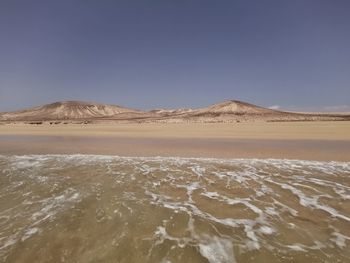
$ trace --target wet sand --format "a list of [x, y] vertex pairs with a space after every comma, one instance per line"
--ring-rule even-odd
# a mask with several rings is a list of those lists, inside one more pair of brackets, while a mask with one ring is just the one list
[[[350, 168], [350, 123], [344, 122], [314, 123], [186, 124], [60, 125], [0, 125], [0, 262], [174, 262], [240, 263], [245, 262], [298, 262], [302, 263], [321, 262], [348, 262], [350, 258], [349, 250], [350, 238], [349, 226]], [[201, 158], [165, 158], [169, 156], [226, 158], [230, 160]], [[346, 161], [342, 162], [316, 162], [312, 160], [323, 161]], [[137, 156], [165, 156], [141, 158]]]
[[278, 158], [331, 161], [350, 161], [350, 122], [304, 122], [270, 123], [255, 123], [221, 124], [103, 124], [81, 125], [76, 124], [58, 125], [28, 125], [23, 124], [11, 125], [0, 125], [0, 154], [72, 154], [76, 153], [89, 154], [109, 154], [125, 156], [170, 156], [193, 157], [238, 158]]
[[122, 157], [94, 155], [34, 155], [6, 156], [0, 155], [0, 262], [8, 263], [47, 262], [91, 262], [150, 263], [158, 262], [225, 263], [251, 263], [255, 262], [288, 263], [350, 262], [350, 163], [291, 160], [266, 160], [248, 159], [230, 160], [199, 158], [135, 157]]

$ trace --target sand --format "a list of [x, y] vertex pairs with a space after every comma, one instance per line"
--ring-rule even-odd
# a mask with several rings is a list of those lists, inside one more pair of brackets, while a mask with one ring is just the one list
[[323, 160], [350, 161], [350, 122], [275, 122], [271, 123], [261, 122], [252, 122], [248, 123], [226, 124], [200, 124], [196, 123], [166, 124], [69, 124], [51, 125], [47, 124], [37, 125], [22, 124], [0, 125], [0, 154], [51, 154], [72, 153], [95, 154], [110, 154], [126, 156], [174, 156], [197, 157], [232, 158], [279, 158], [313, 160]]

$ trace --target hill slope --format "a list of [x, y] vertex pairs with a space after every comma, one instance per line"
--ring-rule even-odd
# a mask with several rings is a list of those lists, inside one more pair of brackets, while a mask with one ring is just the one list
[[0, 114], [0, 120], [7, 122], [15, 121], [22, 122], [40, 121], [65, 120], [73, 122], [77, 121], [86, 120], [98, 122], [108, 121], [109, 122], [162, 122], [168, 123], [175, 122], [205, 122], [203, 123], [218, 122], [265, 121], [304, 121], [327, 120], [350, 120], [350, 116], [342, 114], [313, 114], [286, 112], [269, 109], [248, 103], [235, 100], [229, 100], [206, 107], [197, 109], [153, 110], [146, 112], [118, 106], [78, 101], [68, 101], [58, 102], [20, 111], [10, 112]]
[[199, 109], [196, 112], [196, 114], [235, 114], [239, 115], [244, 114], [258, 114], [275, 113], [279, 111], [272, 110], [254, 105], [249, 103], [239, 101], [235, 100], [229, 100], [219, 103], [215, 104], [205, 108]]
[[68, 119], [66, 120], [77, 119], [90, 119], [115, 116], [115, 115], [123, 113], [135, 113], [139, 111], [118, 106], [78, 101], [64, 101], [62, 102], [58, 102], [24, 110], [20, 111], [10, 112], [1, 114], [2, 119], [7, 120], [27, 121], [36, 120], [61, 120]]

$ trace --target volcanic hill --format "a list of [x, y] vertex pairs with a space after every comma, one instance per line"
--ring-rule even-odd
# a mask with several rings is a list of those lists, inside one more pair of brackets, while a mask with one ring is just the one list
[[234, 122], [257, 121], [299, 121], [332, 120], [350, 120], [350, 114], [345, 114], [297, 113], [274, 110], [235, 100], [230, 100], [219, 103], [210, 106], [196, 109], [175, 109], [171, 110], [165, 109], [157, 109], [149, 111], [144, 111], [122, 107], [121, 106], [79, 101], [66, 101], [58, 102], [19, 111], [0, 113], [0, 121], [5, 122], [29, 122], [62, 121], [75, 123], [83, 121], [88, 122], [161, 122], [169, 123], [178, 122], [202, 122], [206, 123], [219, 122], [229, 123]]

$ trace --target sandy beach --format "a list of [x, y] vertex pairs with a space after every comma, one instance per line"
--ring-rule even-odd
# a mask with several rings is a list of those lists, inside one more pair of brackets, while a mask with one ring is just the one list
[[350, 1], [122, 1], [0, 1], [0, 263], [72, 263], [321, 263], [350, 263], [350, 15]]
[[105, 154], [125, 156], [172, 156], [195, 157], [232, 158], [264, 158], [348, 161], [350, 160], [350, 122], [281, 122], [275, 123], [257, 122], [229, 124], [139, 124], [93, 124], [87, 125], [71, 124], [51, 125], [47, 124], [37, 125], [22, 124], [0, 125], [0, 154], [64, 154], [68, 153], [97, 154]]

